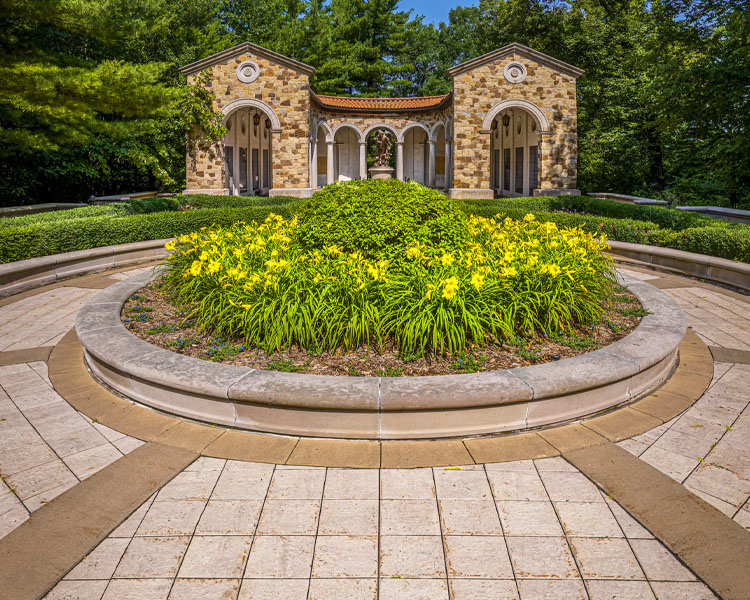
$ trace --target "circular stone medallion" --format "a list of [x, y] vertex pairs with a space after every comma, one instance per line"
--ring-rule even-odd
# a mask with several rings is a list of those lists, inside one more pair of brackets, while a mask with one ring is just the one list
[[514, 83], [519, 83], [525, 80], [526, 76], [526, 68], [521, 63], [517, 62], [511, 62], [505, 67], [504, 71], [504, 75], [507, 81]]
[[250, 83], [256, 80], [259, 75], [259, 69], [258, 65], [250, 61], [243, 61], [237, 68], [236, 73], [239, 80], [244, 83]]

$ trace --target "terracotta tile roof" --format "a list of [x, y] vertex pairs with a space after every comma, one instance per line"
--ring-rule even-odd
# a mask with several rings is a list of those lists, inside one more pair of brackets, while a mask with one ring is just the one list
[[321, 107], [334, 110], [374, 112], [410, 111], [431, 110], [439, 108], [449, 101], [451, 94], [440, 95], [436, 96], [388, 98], [343, 97], [311, 94]]

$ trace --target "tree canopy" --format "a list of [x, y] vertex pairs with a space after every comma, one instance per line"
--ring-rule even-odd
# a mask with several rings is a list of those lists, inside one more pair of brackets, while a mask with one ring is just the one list
[[479, 0], [477, 5], [452, 9], [448, 22], [431, 25], [418, 15], [399, 9], [398, 0], [0, 0], [0, 167], [3, 171], [0, 195], [2, 204], [79, 200], [93, 194], [120, 192], [142, 188], [179, 189], [184, 185], [184, 133], [191, 121], [212, 118], [205, 110], [206, 99], [187, 86], [177, 67], [243, 41], [250, 41], [317, 67], [312, 88], [323, 94], [382, 96], [433, 95], [452, 89], [446, 68], [512, 42], [519, 42], [585, 69], [578, 82], [579, 138], [579, 186], [582, 190], [661, 195], [682, 202], [750, 207], [750, 142], [748, 138], [750, 63], [750, 0]]

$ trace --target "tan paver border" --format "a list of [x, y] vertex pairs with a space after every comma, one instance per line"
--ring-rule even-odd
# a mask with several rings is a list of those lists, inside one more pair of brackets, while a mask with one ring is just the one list
[[76, 565], [158, 489], [164, 485], [196, 459], [197, 453], [155, 443], [148, 443], [136, 449], [65, 492], [34, 512], [30, 518], [0, 540], [0, 597], [16, 600], [35, 600], [42, 597]]
[[116, 284], [96, 296], [77, 314], [76, 331], [84, 347], [87, 364], [102, 381], [125, 396], [156, 409], [185, 418], [240, 429], [306, 437], [383, 440], [448, 438], [463, 435], [481, 435], [531, 429], [601, 412], [645, 394], [670, 375], [677, 358], [677, 349], [686, 331], [685, 316], [678, 304], [663, 292], [646, 283], [636, 281], [627, 284], [649, 312], [631, 334], [604, 348], [561, 361], [526, 367], [469, 374], [399, 378], [387, 377], [342, 377], [287, 373], [212, 363], [159, 348], [129, 333], [119, 316], [123, 302], [157, 275], [146, 273]]
[[194, 423], [159, 413], [113, 394], [92, 378], [83, 360], [83, 348], [72, 329], [65, 335], [52, 352], [48, 364], [50, 378], [54, 387], [73, 407], [106, 426], [143, 440], [175, 445], [212, 457], [280, 464], [303, 464], [313, 466], [330, 466], [406, 468], [455, 465], [543, 458], [558, 455], [562, 448], [567, 451], [599, 443], [614, 442], [643, 433], [681, 414], [703, 395], [712, 380], [713, 362], [707, 346], [694, 332], [688, 331], [679, 348], [679, 362], [672, 376], [662, 387], [626, 406], [571, 424], [523, 433], [510, 433], [488, 436], [469, 436], [446, 440], [398, 441], [374, 441], [304, 438], [247, 432]]

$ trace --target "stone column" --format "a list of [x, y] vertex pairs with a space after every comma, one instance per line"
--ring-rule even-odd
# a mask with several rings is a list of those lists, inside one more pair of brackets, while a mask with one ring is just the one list
[[310, 169], [309, 167], [310, 186], [312, 189], [317, 187], [317, 139], [310, 139]]
[[428, 187], [433, 188], [435, 187], [436, 175], [436, 171], [435, 158], [436, 156], [435, 143], [433, 140], [428, 140], [429, 149], [428, 162]]
[[401, 181], [405, 180], [404, 179], [403, 160], [403, 149], [404, 141], [397, 141], [396, 144], [397, 153], [396, 168], [396, 178]]
[[327, 142], [327, 185], [334, 184], [334, 142], [331, 140]]
[[445, 170], [444, 178], [444, 182], [445, 188], [450, 189], [451, 185], [451, 145], [450, 141], [446, 139], [445, 142], [445, 153], [444, 172]]
[[365, 141], [363, 142], [359, 142], [359, 174], [360, 180], [364, 180], [368, 178], [367, 169], [367, 161], [366, 157], [367, 153], [367, 142]]

